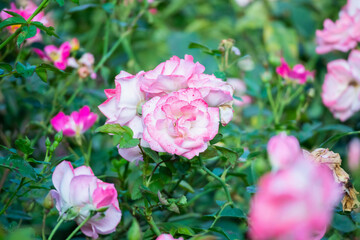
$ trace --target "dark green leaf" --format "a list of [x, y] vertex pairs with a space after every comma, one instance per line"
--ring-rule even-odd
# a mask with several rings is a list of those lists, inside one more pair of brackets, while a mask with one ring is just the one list
[[25, 19], [21, 17], [22, 18], [18, 17], [11, 17], [6, 19], [0, 23], [0, 29], [1, 29], [8, 26], [14, 25], [18, 25], [27, 24], [26, 20]]
[[44, 26], [41, 22], [33, 21], [35, 22], [31, 22], [30, 25], [34, 25], [35, 26], [46, 33], [46, 34], [50, 36], [54, 36], [58, 38], [60, 37], [55, 33], [55, 31], [54, 27], [51, 26], [49, 27]]
[[47, 73], [46, 69], [40, 68], [40, 69], [38, 68], [37, 67], [35, 71], [39, 77], [43, 82], [47, 83], [48, 78], [47, 77]]
[[356, 226], [348, 216], [338, 214], [334, 214], [332, 225], [334, 228], [342, 232], [344, 232], [346, 233], [354, 231], [356, 228]]
[[25, 154], [29, 155], [33, 153], [34, 149], [34, 148], [31, 147], [31, 143], [29, 139], [27, 137], [24, 139], [18, 139], [15, 141], [15, 145], [19, 150]]
[[33, 180], [37, 180], [37, 175], [35, 171], [31, 165], [18, 155], [10, 155], [6, 157], [0, 157], [0, 166], [3, 167], [7, 168], [14, 172], [22, 177], [26, 177], [31, 179]]
[[231, 239], [226, 232], [223, 231], [222, 228], [218, 227], [213, 227], [208, 230], [219, 233], [223, 235], [226, 239], [231, 240]]
[[64, 4], [64, 0], [56, 0], [57, 3], [62, 7]]
[[91, 4], [84, 4], [80, 6], [78, 6], [71, 8], [68, 12], [72, 13], [73, 12], [83, 11], [84, 10], [89, 8], [98, 7], [101, 5], [97, 4], [89, 3]]
[[20, 46], [24, 41], [25, 40], [27, 35], [28, 35], [28, 29], [27, 27], [23, 27], [21, 32], [20, 33], [17, 38], [17, 46], [20, 47]]
[[[227, 206], [221, 213], [220, 215], [221, 217], [225, 217], [242, 218], [246, 218], [246, 216], [244, 212], [241, 209], [237, 208], [232, 208], [231, 206]], [[217, 212], [215, 213], [208, 216], [210, 216], [214, 217], [215, 216], [219, 213]]]
[[218, 133], [210, 142], [210, 144], [215, 144], [222, 140], [223, 136], [221, 133]]
[[149, 148], [142, 148], [145, 154], [147, 155], [157, 163], [161, 162], [161, 160], [157, 152], [156, 152]]
[[205, 51], [209, 51], [210, 53], [211, 49], [201, 44], [193, 42], [191, 42], [188, 47], [190, 49], [200, 49]]
[[36, 68], [35, 66], [28, 65], [26, 66], [21, 63], [22, 62], [17, 62], [16, 67], [15, 65], [16, 69], [17, 73], [18, 73], [24, 77], [28, 77], [32, 76]]
[[24, 17], [19, 14], [14, 12], [2, 10], [7, 13], [8, 13], [8, 14], [13, 16], [14, 17], [21, 18], [26, 22], [26, 19], [23, 18]]
[[79, 0], [71, 0], [72, 2], [78, 5], [80, 4]]
[[128, 127], [126, 126], [122, 126], [118, 124], [106, 124], [96, 129], [96, 132], [100, 132], [105, 133], [117, 135], [117, 137], [115, 137], [116, 142], [119, 144], [118, 148], [131, 148], [136, 146], [140, 143], [139, 139], [134, 139], [132, 130]]
[[0, 63], [0, 69], [7, 70], [5, 71], [11, 72], [13, 68], [12, 67], [10, 64], [6, 63]]
[[214, 147], [221, 152], [221, 153], [227, 160], [232, 166], [236, 166], [234, 165], [236, 164], [239, 157], [239, 155], [234, 151], [224, 147], [216, 146]]
[[216, 77], [221, 79], [225, 81], [226, 81], [227, 78], [225, 73], [220, 71], [216, 71], [214, 74]]
[[327, 146], [329, 146], [330, 149], [337, 141], [343, 137], [350, 135], [359, 134], [360, 134], [360, 131], [354, 131], [352, 132], [344, 133], [340, 133], [333, 136], [328, 139], [320, 145], [320, 148]]
[[52, 65], [44, 63], [41, 64], [36, 67], [36, 69], [43, 70], [49, 70], [55, 73], [60, 74], [67, 74], [67, 73], [57, 68]]

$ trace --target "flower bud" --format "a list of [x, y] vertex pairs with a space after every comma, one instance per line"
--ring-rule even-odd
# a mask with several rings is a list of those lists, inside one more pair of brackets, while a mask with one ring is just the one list
[[62, 131], [58, 132], [55, 136], [55, 141], [60, 142], [62, 141], [63, 135]]
[[45, 143], [46, 147], [49, 148], [51, 144], [51, 142], [49, 138], [47, 136]]
[[46, 209], [52, 209], [54, 206], [54, 202], [51, 194], [50, 191], [44, 199], [43, 203], [43, 207]]

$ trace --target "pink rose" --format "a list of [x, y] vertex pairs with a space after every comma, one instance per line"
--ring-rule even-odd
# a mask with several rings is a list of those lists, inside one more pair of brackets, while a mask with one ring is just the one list
[[122, 70], [119, 75], [116, 76], [115, 81], [116, 89], [106, 89], [105, 93], [108, 99], [103, 103], [99, 107], [100, 111], [107, 117], [107, 123], [117, 123], [123, 126], [127, 124], [135, 118], [140, 118], [141, 108], [142, 105], [145, 101], [145, 96], [144, 92], [140, 90], [140, 86], [139, 79], [145, 72], [141, 72], [136, 75], [132, 75]]
[[233, 102], [235, 106], [239, 106], [238, 107], [249, 105], [252, 101], [251, 97], [247, 95], [245, 95], [247, 90], [246, 85], [242, 80], [235, 78], [230, 78], [226, 80], [234, 89], [234, 96], [241, 98], [241, 101], [234, 98]]
[[64, 136], [73, 136], [84, 133], [86, 131], [95, 123], [98, 117], [97, 114], [90, 112], [90, 108], [87, 106], [85, 106], [79, 110], [79, 112], [74, 111], [70, 116], [66, 115], [62, 112], [59, 112], [56, 116], [51, 119], [51, 124], [55, 129], [57, 131], [63, 131]]
[[177, 239], [176, 239], [170, 234], [162, 234], [155, 239], [157, 240], [183, 240], [183, 238], [181, 237]]
[[350, 17], [345, 11], [335, 23], [328, 19], [324, 20], [324, 30], [317, 30], [316, 33], [317, 41], [317, 45], [316, 52], [319, 54], [324, 54], [334, 50], [338, 50], [344, 52], [346, 52], [356, 47], [357, 43], [360, 39], [360, 16], [354, 17]]
[[[14, 2], [10, 3], [10, 9], [3, 9], [0, 13], [0, 18], [3, 20], [13, 17], [13, 16], [5, 12], [5, 11], [9, 11], [14, 12], [20, 15], [25, 19], [27, 20], [35, 11], [37, 9], [37, 5], [32, 2], [31, 0], [27, 1], [27, 5], [24, 7], [17, 8]], [[42, 23], [46, 26], [49, 27], [52, 23], [50, 19], [46, 16], [45, 17], [44, 12], [41, 12], [35, 16], [32, 21], [37, 21]], [[41, 34], [40, 33], [40, 29], [37, 29], [36, 35], [28, 39], [27, 40], [28, 43], [37, 42], [42, 40]], [[21, 25], [12, 25], [7, 27], [10, 33], [14, 33], [20, 26]]]
[[89, 76], [93, 79], [96, 79], [96, 74], [94, 71], [93, 67], [95, 60], [93, 54], [89, 53], [84, 53], [80, 59], [78, 60], [72, 57], [67, 59], [67, 65], [73, 68], [78, 69], [78, 73], [80, 77], [81, 78], [85, 78]]
[[144, 130], [143, 137], [154, 151], [163, 152], [180, 155], [190, 159], [207, 149], [208, 143], [217, 134], [219, 125], [219, 112], [218, 108], [208, 107], [208, 105], [203, 99], [199, 90], [190, 88], [174, 92], [161, 97], [157, 96], [151, 99], [143, 105], [142, 114], [144, 121]]
[[345, 13], [352, 17], [354, 17], [360, 13], [360, 1], [356, 0], [348, 0], [346, 5], [345, 5], [340, 13], [340, 15], [344, 14]]
[[52, 196], [56, 201], [56, 207], [61, 217], [67, 220], [71, 220], [74, 218], [78, 224], [82, 223], [89, 215], [91, 211], [101, 210], [102, 211], [95, 214], [80, 230], [87, 236], [93, 238], [98, 238], [98, 234], [108, 234], [114, 232], [121, 219], [121, 211], [119, 208], [117, 197], [117, 192], [113, 184], [103, 182], [94, 175], [90, 167], [83, 166], [73, 169], [71, 162], [64, 161], [55, 168], [52, 178], [53, 183], [56, 190], [51, 190], [50, 192]]
[[276, 69], [277, 74], [286, 79], [289, 79], [297, 82], [300, 84], [305, 84], [306, 82], [309, 78], [313, 79], [314, 77], [314, 72], [311, 72], [305, 69], [305, 68], [302, 64], [298, 64], [293, 67], [293, 69], [291, 69], [287, 63], [284, 58], [281, 58], [281, 65], [278, 67]]
[[331, 112], [333, 113], [334, 117], [344, 121], [351, 117], [354, 113], [360, 110], [360, 51], [354, 50], [350, 53], [348, 61], [342, 59], [333, 61], [327, 64], [327, 68], [328, 72], [325, 77], [325, 80], [322, 87], [322, 98], [324, 105], [328, 107]]
[[350, 142], [348, 146], [348, 154], [347, 152], [348, 160], [348, 166], [349, 164], [350, 169], [354, 171], [358, 169], [360, 161], [360, 139], [358, 138], [353, 138]]
[[250, 215], [249, 213], [250, 235], [251, 239], [261, 240], [272, 239], [286, 240], [287, 239], [316, 239], [320, 240], [325, 234], [327, 225], [331, 222], [333, 209], [337, 204], [341, 197], [341, 187], [335, 182], [331, 173], [325, 166], [321, 166], [302, 158], [288, 167], [275, 173], [270, 173], [264, 176], [260, 179], [257, 192], [251, 202]]
[[161, 96], [168, 93], [180, 90], [181, 89], [188, 88], [188, 80], [195, 74], [199, 74], [204, 72], [205, 67], [198, 62], [194, 63], [192, 55], [185, 55], [184, 59], [174, 56], [167, 61], [160, 64], [153, 70], [147, 72], [142, 76], [141, 81], [141, 90], [145, 92], [147, 96], [147, 99], [151, 98], [155, 96]]
[[67, 62], [70, 55], [71, 47], [70, 43], [68, 42], [64, 42], [58, 49], [56, 46], [52, 45], [45, 46], [44, 51], [40, 50], [41, 49], [34, 48], [34, 52], [38, 54], [41, 59], [49, 61], [54, 63], [54, 66], [61, 70], [65, 70], [67, 66]]
[[274, 170], [283, 169], [287, 167], [292, 164], [300, 158], [302, 157], [302, 152], [298, 140], [293, 136], [287, 136], [286, 133], [281, 133], [273, 137], [269, 141], [267, 145], [267, 150], [269, 155], [270, 161]]
[[234, 88], [229, 84], [214, 76], [215, 75], [199, 74], [195, 74], [188, 82], [188, 86], [191, 88], [195, 88], [199, 90], [203, 98], [210, 107], [219, 107], [220, 113], [221, 122], [223, 126], [227, 125], [231, 120], [233, 116], [233, 108], [232, 110]]

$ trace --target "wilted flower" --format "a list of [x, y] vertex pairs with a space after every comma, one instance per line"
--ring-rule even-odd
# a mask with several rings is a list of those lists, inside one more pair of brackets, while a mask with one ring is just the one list
[[322, 98], [324, 105], [328, 107], [331, 112], [333, 113], [334, 117], [344, 121], [351, 117], [354, 113], [360, 110], [360, 51], [354, 50], [350, 53], [348, 61], [341, 59], [330, 62], [327, 66], [328, 73], [326, 74], [324, 83], [322, 87]]
[[74, 219], [79, 224], [83, 222], [93, 211], [97, 213], [87, 221], [81, 230], [87, 237], [98, 238], [98, 234], [108, 234], [114, 232], [116, 227], [121, 219], [121, 211], [119, 208], [117, 197], [117, 192], [113, 184], [103, 182], [94, 175], [90, 167], [82, 166], [74, 169], [69, 161], [64, 161], [55, 168], [52, 178], [53, 183], [56, 190], [51, 190], [52, 197], [56, 200], [56, 207], [59, 212], [61, 218], [68, 220]]
[[183, 240], [183, 238], [181, 237], [177, 239], [176, 239], [170, 234], [162, 234], [155, 239], [157, 240]]
[[[13, 16], [4, 11], [8, 11], [16, 13], [20, 15], [25, 19], [27, 20], [35, 11], [37, 9], [37, 5], [33, 3], [33, 2], [29, 0], [26, 5], [27, 6], [23, 7], [17, 8], [14, 2], [10, 3], [10, 9], [3, 9], [0, 13], [0, 18], [3, 20], [13, 17]], [[44, 15], [44, 12], [40, 12], [34, 17], [32, 21], [37, 21], [48, 27], [52, 24], [50, 20], [47, 16]], [[37, 42], [42, 40], [41, 34], [40, 33], [40, 29], [36, 29], [36, 35], [32, 37], [27, 39], [28, 42]], [[17, 25], [12, 25], [7, 27], [10, 33], [14, 33], [21, 25]]]
[[354, 171], [358, 169], [360, 162], [360, 139], [358, 138], [353, 138], [350, 142], [348, 146], [348, 155], [347, 153], [348, 159], [348, 164], [351, 170]]
[[53, 62], [54, 66], [61, 70], [62, 70], [66, 69], [68, 60], [69, 55], [70, 57], [71, 46], [69, 42], [64, 42], [58, 49], [56, 46], [52, 45], [45, 46], [44, 51], [40, 50], [41, 49], [34, 48], [34, 52], [38, 54], [41, 59], [48, 61]]
[[54, 127], [57, 132], [62, 131], [65, 136], [73, 136], [81, 134], [88, 130], [96, 121], [98, 117], [97, 114], [90, 112], [90, 108], [87, 106], [85, 106], [79, 110], [79, 112], [74, 111], [70, 116], [66, 115], [62, 112], [59, 112], [56, 116], [51, 119], [51, 123], [53, 127]]
[[277, 74], [286, 79], [289, 79], [295, 81], [300, 84], [305, 84], [306, 82], [309, 78], [313, 79], [314, 77], [314, 72], [311, 72], [305, 69], [305, 68], [302, 64], [298, 64], [293, 67], [293, 69], [290, 68], [288, 64], [283, 57], [282, 59], [281, 57], [281, 64], [276, 70]]
[[219, 109], [211, 107], [203, 100], [200, 92], [196, 89], [190, 88], [171, 93], [161, 97], [155, 97], [144, 104], [142, 110], [144, 121], [144, 132], [143, 136], [153, 150], [160, 152], [166, 152], [183, 156], [190, 159], [207, 149], [208, 142], [213, 139], [218, 132], [219, 122]]

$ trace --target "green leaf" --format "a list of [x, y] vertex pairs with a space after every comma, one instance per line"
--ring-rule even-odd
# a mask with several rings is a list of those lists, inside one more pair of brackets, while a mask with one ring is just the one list
[[[332, 147], [337, 141], [343, 137], [350, 135], [359, 134], [360, 134], [360, 131], [355, 131], [351, 132], [345, 133], [340, 133], [333, 136], [328, 139], [320, 145], [320, 148], [322, 148], [326, 146], [330, 146], [329, 149], [330, 148], [332, 148]], [[331, 147], [330, 145], [331, 144], [332, 144]]]
[[132, 240], [141, 240], [142, 238], [142, 232], [139, 224], [136, 219], [137, 218], [133, 218], [132, 224], [129, 230], [128, 231], [127, 235], [127, 239]]
[[97, 4], [89, 3], [91, 4], [82, 4], [82, 5], [71, 8], [68, 12], [71, 13], [85, 10], [85, 9], [98, 7], [101, 5]]
[[26, 66], [21, 63], [22, 62], [17, 62], [16, 66], [15, 67], [17, 72], [24, 77], [28, 77], [32, 76], [36, 68], [35, 66], [28, 65]]
[[335, 229], [339, 230], [339, 231], [347, 233], [356, 230], [356, 226], [351, 220], [348, 216], [338, 214], [334, 214], [332, 225]]
[[16, 17], [11, 17], [6, 19], [0, 23], [0, 29], [1, 29], [8, 26], [14, 25], [18, 25], [27, 24], [27, 22], [24, 18]]
[[2, 10], [7, 13], [9, 13], [7, 14], [14, 16], [12, 17], [16, 17], [24, 19], [26, 22], [26, 19], [25, 19], [19, 14], [15, 12], [8, 11]]
[[217, 71], [214, 73], [215, 77], [219, 78], [225, 81], [226, 81], [227, 78], [225, 73], [220, 71]]
[[191, 42], [188, 47], [190, 49], [200, 49], [204, 51], [208, 51], [211, 52], [211, 49], [205, 46], [206, 45], [198, 44], [200, 43]]
[[118, 124], [106, 124], [96, 129], [96, 132], [100, 132], [105, 133], [117, 135], [119, 137], [115, 137], [115, 138], [119, 145], [119, 148], [131, 148], [136, 146], [140, 143], [139, 139], [134, 139], [133, 136], [133, 132], [130, 128], [126, 126], [122, 126]]
[[144, 153], [152, 159], [155, 160], [153, 161], [157, 163], [161, 162], [161, 160], [157, 152], [156, 152], [149, 148], [144, 148], [143, 146], [142, 150], [143, 148]]
[[35, 171], [32, 166], [21, 157], [18, 155], [13, 154], [15, 155], [10, 155], [6, 157], [0, 157], [0, 166], [3, 167], [7, 168], [14, 172], [22, 177], [26, 177], [31, 179], [33, 180], [37, 180], [37, 175]]
[[54, 27], [50, 26], [48, 27], [44, 26], [41, 22], [33, 21], [35, 22], [31, 22], [30, 25], [33, 25], [43, 31], [48, 35], [50, 36], [54, 36], [58, 38], [60, 37], [55, 33], [55, 31]]
[[36, 27], [32, 25], [28, 26], [24, 26], [22, 29], [22, 30], [18, 36], [17, 40], [17, 44], [19, 48], [20, 46], [24, 41], [25, 40], [29, 38], [34, 37], [36, 35], [37, 31]]
[[39, 70], [37, 67], [35, 71], [39, 77], [43, 82], [47, 83], [48, 78], [47, 77], [47, 73], [46, 69], [40, 68]]
[[[231, 206], [228, 206], [221, 212], [220, 216], [223, 217], [240, 218], [246, 218], [246, 216], [244, 212], [239, 208], [232, 208]], [[210, 216], [214, 217], [215, 216], [219, 213], [217, 212], [215, 213], [208, 216]]]
[[24, 228], [16, 229], [15, 227], [15, 230], [10, 232], [6, 237], [7, 240], [20, 240], [18, 239], [25, 240], [31, 240], [35, 238], [35, 230], [29, 227], [30, 228]]
[[229, 163], [234, 167], [237, 162], [237, 161], [239, 157], [239, 155], [234, 151], [230, 149], [224, 147], [216, 146], [215, 147], [216, 149], [220, 151], [222, 155], [226, 158]]
[[213, 227], [209, 229], [210, 231], [219, 233], [223, 235], [226, 239], [231, 240], [231, 239], [226, 232], [223, 231], [222, 228], [218, 227]]
[[79, 0], [71, 0], [72, 2], [78, 5], [80, 4]]
[[11, 72], [13, 69], [11, 65], [7, 63], [0, 63], [0, 69], [6, 70], [7, 72]]
[[56, 1], [61, 7], [64, 6], [64, 0], [56, 0]]
[[31, 143], [29, 139], [27, 137], [24, 139], [18, 139], [15, 141], [15, 145], [19, 150], [25, 154], [29, 155], [33, 153], [34, 152], [34, 148], [31, 147]]
[[184, 180], [182, 180], [179, 185], [180, 187], [187, 191], [191, 193], [195, 193], [195, 191], [191, 185], [189, 183]]
[[52, 65], [44, 63], [40, 64], [36, 67], [36, 69], [41, 70], [49, 70], [57, 74], [67, 74], [67, 73], [59, 69]]

